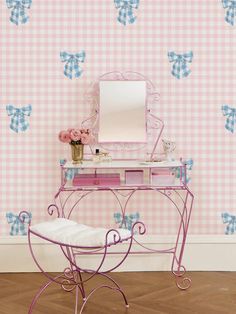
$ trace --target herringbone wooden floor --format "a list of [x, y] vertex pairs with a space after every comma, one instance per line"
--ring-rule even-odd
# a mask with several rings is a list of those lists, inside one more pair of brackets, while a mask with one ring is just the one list
[[[109, 314], [113, 313], [126, 314], [156, 314], [160, 313], [173, 314], [194, 314], [198, 313], [203, 314], [236, 314], [236, 273], [232, 272], [193, 272], [188, 274], [192, 279], [192, 287], [186, 291], [181, 291], [176, 288], [173, 276], [167, 272], [134, 272], [132, 273], [112, 273], [113, 278], [118, 281], [126, 293], [130, 305], [129, 310], [125, 308], [123, 300], [119, 294], [107, 289], [98, 290], [96, 294], [89, 300], [83, 313], [86, 314]], [[0, 314], [27, 314], [30, 302], [40, 286], [46, 281], [44, 276], [39, 273], [22, 273], [20, 274], [0, 274]], [[35, 308], [34, 314], [73, 314], [74, 298], [73, 293], [66, 293], [58, 286], [52, 285], [44, 293], [39, 300]]]

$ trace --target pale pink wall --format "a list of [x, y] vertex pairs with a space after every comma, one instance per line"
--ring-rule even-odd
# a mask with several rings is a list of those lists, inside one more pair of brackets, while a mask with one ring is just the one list
[[[192, 157], [195, 163], [192, 177], [191, 188], [195, 194], [195, 202], [190, 230], [191, 234], [212, 234], [225, 232], [219, 215], [225, 211], [232, 212], [236, 210], [234, 205], [236, 180], [236, 135], [228, 132], [224, 127], [225, 120], [221, 112], [221, 105], [226, 103], [236, 108], [236, 29], [224, 21], [225, 12], [219, 0], [165, 0], [141, 0], [139, 8], [136, 12], [138, 18], [135, 24], [124, 27], [116, 21], [117, 13], [112, 0], [66, 0], [42, 0], [33, 2], [31, 9], [27, 13], [31, 16], [28, 24], [16, 26], [9, 21], [10, 11], [6, 6], [5, 1], [1, 1], [0, 34], [1, 59], [0, 82], [0, 141], [1, 145], [0, 166], [0, 234], [7, 234], [9, 229], [5, 217], [6, 211], [31, 210], [35, 223], [46, 218], [46, 207], [51, 201], [59, 183], [59, 173], [58, 160], [63, 157], [69, 157], [69, 147], [58, 142], [57, 135], [60, 130], [75, 126], [90, 113], [90, 108], [86, 103], [85, 93], [92, 81], [105, 72], [115, 70], [130, 70], [137, 71], [149, 77], [156, 86], [161, 95], [158, 107], [159, 116], [165, 121], [164, 135], [175, 138], [180, 156]], [[169, 211], [160, 212], [161, 222], [153, 223], [158, 216], [156, 209], [154, 196], [149, 193], [139, 195], [130, 208], [135, 211], [141, 207], [140, 214], [150, 226], [150, 233], [172, 233], [175, 226], [175, 216]], [[99, 199], [99, 213], [97, 199], [94, 195], [82, 208], [88, 209], [83, 218], [86, 222], [95, 223], [101, 220], [109, 223], [116, 208], [115, 204], [109, 196], [101, 195]], [[24, 133], [16, 134], [9, 129], [10, 120], [5, 111], [6, 103], [21, 106], [31, 103], [33, 110], [30, 119], [30, 128]], [[192, 72], [189, 77], [178, 81], [170, 74], [171, 66], [166, 55], [169, 50], [180, 52], [192, 50], [194, 54], [193, 62], [190, 66]], [[80, 78], [72, 80], [67, 79], [63, 74], [63, 65], [59, 57], [60, 51], [76, 52], [85, 49], [86, 59], [83, 65], [84, 72]]]

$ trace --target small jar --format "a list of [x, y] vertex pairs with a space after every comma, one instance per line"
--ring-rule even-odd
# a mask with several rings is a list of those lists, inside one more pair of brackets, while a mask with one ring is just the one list
[[111, 162], [112, 161], [112, 157], [108, 154], [110, 153], [105, 152], [107, 153], [103, 153], [102, 160], [104, 162]]

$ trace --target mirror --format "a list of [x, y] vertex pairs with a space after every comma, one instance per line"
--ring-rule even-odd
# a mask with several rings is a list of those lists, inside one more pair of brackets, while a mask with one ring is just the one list
[[143, 143], [147, 141], [146, 126], [146, 81], [100, 81], [99, 122], [98, 142], [103, 143], [119, 142], [134, 143]]

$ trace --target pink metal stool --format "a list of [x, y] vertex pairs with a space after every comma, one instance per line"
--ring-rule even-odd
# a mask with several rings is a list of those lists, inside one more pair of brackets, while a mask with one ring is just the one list
[[[118, 283], [107, 274], [114, 270], [124, 262], [130, 252], [134, 238], [134, 234], [144, 234], [146, 230], [143, 222], [136, 222], [133, 226], [131, 231], [124, 229], [107, 229], [90, 227], [65, 218], [57, 218], [54, 220], [41, 223], [34, 226], [29, 225], [28, 233], [29, 249], [36, 264], [43, 274], [49, 279], [39, 290], [32, 301], [28, 313], [33, 313], [34, 306], [41, 295], [52, 283], [57, 283], [64, 289], [62, 290], [69, 292], [75, 289], [75, 309], [74, 313], [77, 314], [79, 309], [79, 297], [81, 294], [82, 302], [79, 313], [81, 314], [89, 298], [98, 290], [102, 288], [110, 289], [119, 292], [123, 297], [126, 307], [129, 306], [125, 295]], [[69, 262], [69, 266], [59, 275], [54, 277], [44, 271], [37, 260], [33, 251], [31, 240], [32, 235], [39, 237], [49, 242], [60, 246], [62, 252]], [[81, 268], [79, 265], [79, 256], [84, 255], [98, 254], [101, 258], [98, 267], [94, 270]], [[127, 244], [125, 251], [120, 252], [119, 261], [113, 266], [107, 266], [104, 271], [106, 257], [113, 253], [108, 250], [125, 241]], [[100, 276], [110, 283], [105, 283], [98, 286], [89, 291], [86, 291], [86, 282], [91, 280], [96, 276]]]

